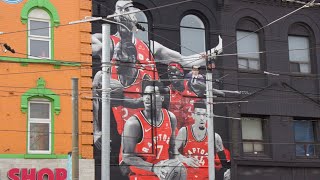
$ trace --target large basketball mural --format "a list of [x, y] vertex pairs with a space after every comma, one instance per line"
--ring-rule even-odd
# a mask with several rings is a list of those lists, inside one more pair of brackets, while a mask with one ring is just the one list
[[[123, 25], [115, 25], [116, 33], [110, 36], [111, 70], [111, 158], [111, 179], [203, 179], [208, 179], [208, 148], [207, 125], [208, 115], [206, 111], [206, 75], [198, 71], [202, 68], [214, 67], [205, 54], [207, 53], [184, 56], [155, 41], [146, 42], [136, 37], [137, 18], [135, 13], [125, 14], [136, 10], [131, 1], [127, 0], [118, 0], [115, 6], [115, 14], [121, 15], [114, 19]], [[99, 66], [95, 66], [93, 83], [94, 142], [96, 169], [96, 179], [100, 179], [101, 169], [101, 102], [102, 74]], [[216, 180], [230, 180], [230, 152], [224, 144], [220, 135], [215, 132], [215, 160]], [[102, 41], [102, 33], [92, 33], [92, 55], [98, 58], [93, 64], [99, 64], [101, 59]], [[222, 91], [215, 90], [216, 96], [224, 95]], [[215, 47], [210, 52], [214, 52], [219, 49]], [[219, 47], [221, 47], [222, 40], [220, 40]]]

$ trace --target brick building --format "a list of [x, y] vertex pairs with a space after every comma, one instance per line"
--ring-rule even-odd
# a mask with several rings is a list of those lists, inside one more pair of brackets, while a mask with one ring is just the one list
[[[286, 18], [256, 32], [255, 31], [267, 25], [277, 19], [303, 6], [301, 4], [278, 1], [246, 1], [226, 0], [222, 9], [221, 30], [225, 45], [229, 46], [224, 48], [224, 54], [241, 53], [236, 56], [226, 56], [221, 59], [222, 74], [227, 75], [223, 85], [224, 89], [237, 89], [243, 91], [249, 91], [251, 95], [243, 95], [235, 100], [249, 101], [238, 105], [232, 105], [226, 106], [228, 116], [241, 118], [241, 121], [230, 120], [230, 133], [232, 148], [233, 179], [290, 179], [308, 180], [319, 179], [320, 175], [319, 166], [319, 140], [320, 136], [319, 109], [319, 81], [318, 77], [319, 71], [319, 23], [319, 6], [302, 9]], [[248, 53], [246, 52], [265, 52], [263, 53]], [[251, 33], [249, 37], [243, 38]]]
[[[80, 179], [94, 179], [92, 137], [91, 73], [91, 39], [90, 35], [91, 29], [90, 24], [84, 24], [67, 26], [70, 21], [81, 19], [91, 14], [91, 1], [22, 0], [12, 1], [0, 1], [0, 20], [0, 41], [1, 45], [0, 58], [1, 63], [0, 72], [1, 76], [0, 101], [1, 126], [0, 135], [0, 179], [6, 179], [16, 177], [23, 177], [28, 173], [32, 179], [37, 175], [39, 180], [42, 173], [48, 173], [49, 179], [53, 176], [59, 177], [59, 167], [64, 177], [67, 164], [68, 152], [72, 151], [72, 104], [71, 97], [72, 87], [71, 78], [75, 77], [79, 78], [79, 131]], [[14, 54], [4, 49], [4, 42], [16, 50]]]
[[[212, 1], [206, 0], [185, 2], [163, 8], [157, 8], [167, 4], [181, 2], [177, 1], [134, 0], [134, 6], [141, 10], [153, 8], [138, 15], [138, 22], [146, 28], [148, 32], [138, 32], [137, 37], [143, 40], [147, 45], [151, 45], [149, 40], [155, 40], [163, 45], [184, 55], [198, 54], [218, 45], [218, 34], [223, 38], [223, 51], [225, 55], [217, 58], [214, 73], [214, 78], [221, 78], [222, 82], [215, 85], [221, 89], [248, 92], [239, 96], [227, 96], [223, 98], [216, 98], [215, 101], [249, 101], [245, 103], [239, 103], [226, 105], [218, 104], [213, 107], [216, 115], [231, 117], [235, 119], [218, 117], [214, 118], [216, 132], [220, 134], [226, 147], [231, 150], [231, 172], [233, 180], [282, 179], [316, 180], [320, 178], [319, 164], [320, 116], [319, 101], [319, 47], [319, 6], [302, 9], [282, 20], [266, 27], [271, 22], [303, 6], [297, 3], [284, 2], [280, 0], [220, 0]], [[101, 1], [93, 1], [93, 16], [106, 16], [114, 13], [114, 6], [117, 1]], [[158, 72], [164, 72], [167, 68], [166, 63], [157, 62]], [[101, 32], [101, 27], [99, 23], [93, 23], [93, 33]], [[99, 62], [98, 58], [93, 58], [94, 64], [98, 67]], [[113, 25], [111, 33], [117, 33], [117, 28]], [[161, 78], [167, 80], [166, 73], [161, 73]], [[184, 66], [185, 71], [190, 70]], [[95, 168], [100, 168], [98, 163]]]

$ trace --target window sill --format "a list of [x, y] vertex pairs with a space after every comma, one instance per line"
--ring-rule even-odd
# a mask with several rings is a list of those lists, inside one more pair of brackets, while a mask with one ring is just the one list
[[[0, 154], [0, 159], [66, 159], [68, 158], [68, 154]], [[82, 158], [79, 154], [79, 158], [81, 159]]]
[[305, 161], [308, 160], [306, 161], [315, 160], [319, 160], [320, 158], [320, 156], [295, 156], [297, 161]]
[[266, 159], [271, 159], [271, 158], [268, 154], [264, 153], [255, 154], [251, 153], [243, 153], [241, 157], [243, 159], [264, 159], [268, 160]]
[[262, 70], [261, 69], [257, 70], [253, 69], [244, 69], [238, 68], [238, 72], [240, 73], [244, 73], [257, 74], [264, 74]]
[[314, 77], [315, 75], [311, 73], [307, 73], [295, 72], [291, 72], [290, 71], [289, 76], [298, 77]]
[[53, 154], [25, 154], [24, 157], [26, 159], [57, 159], [57, 155]]
[[52, 65], [57, 69], [61, 67], [59, 66], [81, 66], [81, 64], [77, 62], [70, 62], [59, 60], [41, 59], [24, 58], [12, 57], [0, 56], [0, 63], [1, 61], [8, 62], [12, 62], [21, 63], [21, 66], [26, 66], [30, 63], [35, 64], [48, 64]]

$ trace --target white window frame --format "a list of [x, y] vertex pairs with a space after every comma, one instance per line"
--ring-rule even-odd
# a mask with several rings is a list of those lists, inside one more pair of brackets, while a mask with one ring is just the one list
[[[248, 55], [239, 53], [237, 58], [238, 65], [238, 69], [249, 70], [261, 70], [261, 57], [259, 53], [259, 58], [248, 57], [250, 56]], [[253, 62], [256, 61], [259, 67], [255, 68], [250, 67], [250, 63], [248, 62]], [[260, 38], [258, 33], [254, 33], [252, 34], [256, 34], [257, 35], [258, 45], [258, 51], [260, 51]], [[246, 62], [246, 66], [240, 66], [239, 60], [247, 61]], [[238, 39], [237, 32], [241, 32], [252, 33], [248, 31], [240, 30], [236, 30], [236, 39]], [[242, 41], [241, 40], [237, 42], [237, 47], [238, 45], [238, 43]], [[251, 52], [246, 52], [244, 53], [249, 53], [254, 51], [249, 51]], [[237, 50], [238, 54], [239, 52], [239, 50]], [[256, 53], [258, 53], [257, 51]]]
[[[29, 58], [40, 59], [51, 59], [52, 55], [51, 48], [51, 41], [52, 33], [51, 28], [47, 29], [49, 30], [49, 35], [48, 37], [46, 36], [31, 35], [31, 30], [29, 29], [33, 29], [31, 27], [31, 23], [29, 22], [34, 21], [43, 22], [47, 22], [50, 27], [51, 25], [51, 20], [49, 19], [43, 19], [31, 17], [29, 17], [28, 20], [28, 29], [29, 27], [28, 36], [28, 52]], [[30, 41], [33, 40], [44, 41], [49, 42], [49, 53], [48, 57], [36, 57], [31, 55], [31, 50]]]
[[[52, 150], [52, 131], [51, 133], [52, 125], [52, 116], [51, 118], [52, 113], [51, 106], [51, 102], [45, 99], [33, 99], [28, 102], [28, 139], [28, 154], [51, 154]], [[49, 149], [48, 151], [44, 150], [31, 150], [30, 147], [30, 124], [33, 123], [40, 123], [49, 124]], [[31, 103], [38, 103], [45, 104], [49, 104], [49, 119], [45, 119], [33, 118], [30, 117], [31, 113], [30, 112], [31, 108]]]
[[[197, 30], [202, 33], [203, 33], [203, 37], [202, 35], [201, 39], [205, 40], [201, 43], [203, 43], [203, 49], [201, 49], [199, 53], [206, 52], [206, 42], [207, 44], [206, 35], [206, 27], [203, 21], [199, 16], [192, 14], [187, 14], [181, 19], [180, 24], [180, 40], [181, 46], [180, 50], [181, 54], [188, 56], [189, 55], [184, 54], [184, 51], [188, 52], [190, 51], [189, 49], [193, 50], [192, 47], [189, 46], [189, 47], [182, 43], [182, 39], [184, 38], [182, 34], [183, 30]], [[195, 27], [191, 25], [189, 26], [182, 25], [182, 21], [186, 18], [188, 18], [188, 16], [192, 16], [196, 18], [202, 26], [203, 27]]]
[[[310, 74], [311, 72], [311, 57], [310, 50], [308, 50], [308, 60], [306, 61], [292, 61], [290, 57], [290, 53], [289, 55], [290, 71], [293, 73], [297, 73]], [[289, 37], [291, 37], [306, 38], [308, 41], [308, 47], [306, 48], [310, 48], [310, 38], [305, 36], [293, 35], [288, 35], [288, 49], [290, 52], [290, 44]], [[299, 66], [299, 72], [292, 71], [291, 68], [291, 64], [298, 64]], [[310, 72], [301, 72], [301, 65], [308, 65], [308, 71]]]
[[[266, 152], [266, 146], [264, 145], [265, 137], [264, 130], [265, 132], [264, 125], [264, 121], [265, 119], [257, 117], [242, 117], [241, 120], [241, 131], [242, 137], [241, 135], [242, 147], [243, 153], [248, 154], [265, 154]], [[248, 121], [251, 121], [260, 120], [261, 124], [261, 131], [262, 139], [244, 139], [243, 136], [243, 120], [246, 120], [244, 119], [248, 119]], [[246, 153], [244, 149], [245, 144], [252, 144], [252, 151], [246, 151]], [[262, 147], [262, 151], [255, 151], [255, 144], [258, 145], [260, 145]]]

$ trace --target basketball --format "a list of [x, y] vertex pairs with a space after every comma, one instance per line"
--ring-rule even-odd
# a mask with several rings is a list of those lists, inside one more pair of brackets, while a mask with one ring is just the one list
[[170, 160], [165, 160], [161, 165], [167, 172], [167, 174], [165, 178], [159, 178], [162, 180], [186, 180], [187, 178], [187, 171], [185, 167], [179, 160], [175, 159], [168, 159]]

